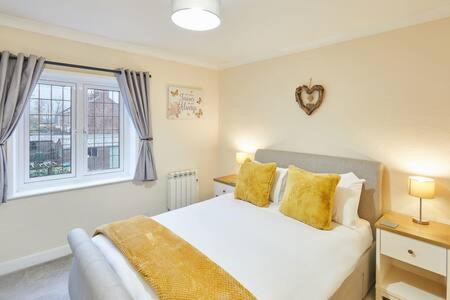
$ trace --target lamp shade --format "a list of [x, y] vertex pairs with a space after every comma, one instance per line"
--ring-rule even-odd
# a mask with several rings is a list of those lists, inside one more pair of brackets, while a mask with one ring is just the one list
[[408, 191], [409, 195], [416, 197], [427, 199], [431, 199], [434, 198], [435, 192], [435, 183], [434, 179], [425, 177], [414, 176], [410, 176], [408, 182]]
[[251, 158], [251, 154], [250, 153], [242, 152], [237, 152], [236, 155], [236, 162], [241, 165], [242, 164], [244, 163], [246, 159]]
[[220, 15], [220, 4], [219, 0], [172, 0], [172, 21], [178, 26], [189, 30], [200, 31], [204, 31], [213, 29], [219, 26], [221, 22]]

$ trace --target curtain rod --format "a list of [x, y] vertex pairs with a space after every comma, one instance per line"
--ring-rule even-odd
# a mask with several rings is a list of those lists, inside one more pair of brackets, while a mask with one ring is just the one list
[[68, 63], [53, 61], [45, 61], [45, 64], [59, 66], [71, 68], [75, 68], [82, 69], [97, 71], [112, 73], [119, 74], [121, 73], [121, 71], [113, 69], [102, 68], [98, 67], [82, 65]]
[[[114, 69], [103, 68], [99, 67], [82, 65], [67, 63], [54, 61], [46, 60], [45, 63], [46, 64], [71, 68], [75, 68], [82, 69], [97, 71], [112, 73], [116, 74], [120, 74], [121, 72], [120, 70]], [[16, 55], [10, 54], [10, 58], [16, 59], [17, 57]], [[29, 59], [26, 56], [25, 59]]]

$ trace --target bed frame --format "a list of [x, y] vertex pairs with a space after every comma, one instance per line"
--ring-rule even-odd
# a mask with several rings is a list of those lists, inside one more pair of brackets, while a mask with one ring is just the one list
[[[255, 153], [255, 160], [262, 162], [276, 162], [279, 167], [287, 167], [292, 164], [309, 171], [320, 173], [341, 173], [353, 172], [360, 178], [364, 178], [366, 181], [363, 186], [358, 212], [360, 217], [370, 222], [372, 229], [374, 240], [375, 241], [375, 223], [381, 216], [382, 212], [381, 190], [382, 178], [382, 166], [379, 162], [346, 158], [319, 155], [299, 153], [275, 150], [261, 149]], [[347, 278], [331, 298], [332, 300], [357, 299], [363, 299], [375, 282], [375, 243], [374, 241], [371, 247], [365, 252], [359, 260], [355, 270]]]
[[[323, 173], [327, 172], [340, 173], [353, 172], [359, 177], [365, 179], [358, 212], [360, 217], [370, 222], [374, 234], [375, 230], [374, 224], [381, 215], [382, 211], [381, 193], [382, 175], [382, 166], [379, 162], [319, 155], [265, 149], [261, 149], [256, 152], [255, 159], [261, 162], [276, 162], [279, 167], [287, 167], [292, 164], [309, 171]], [[80, 229], [73, 229], [67, 237], [74, 256], [73, 263], [69, 277], [69, 293], [72, 300], [82, 299], [87, 300], [117, 299], [118, 300], [133, 299], [122, 284], [120, 279], [84, 230]], [[375, 243], [360, 257], [354, 272], [350, 274], [331, 298], [335, 300], [362, 300], [375, 282]]]

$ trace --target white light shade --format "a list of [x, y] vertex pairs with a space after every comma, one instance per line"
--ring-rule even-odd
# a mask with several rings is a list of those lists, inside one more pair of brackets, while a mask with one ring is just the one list
[[251, 159], [251, 155], [250, 153], [242, 152], [237, 152], [236, 155], [236, 162], [241, 165], [244, 163], [246, 159]]
[[211, 30], [219, 26], [221, 22], [220, 17], [220, 5], [219, 0], [172, 0], [172, 21], [177, 25], [188, 30], [201, 31]]
[[435, 190], [435, 184], [434, 179], [430, 178], [415, 176], [410, 176], [408, 182], [408, 191], [409, 195], [416, 197], [428, 199], [430, 199], [434, 198]]

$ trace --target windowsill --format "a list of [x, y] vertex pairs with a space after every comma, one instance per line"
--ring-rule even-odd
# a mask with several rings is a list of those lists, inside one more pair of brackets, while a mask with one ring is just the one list
[[48, 188], [43, 188], [27, 191], [16, 192], [9, 196], [7, 200], [12, 200], [30, 197], [35, 196], [48, 194], [62, 192], [87, 188], [106, 185], [125, 182], [133, 181], [133, 177], [126, 176], [128, 177], [121, 177], [112, 179], [108, 179], [96, 180], [87, 182], [71, 184], [66, 184]]

